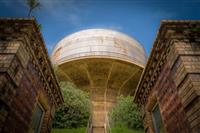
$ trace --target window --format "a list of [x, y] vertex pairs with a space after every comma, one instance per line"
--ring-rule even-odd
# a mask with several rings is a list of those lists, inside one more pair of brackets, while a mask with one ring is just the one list
[[0, 132], [4, 132], [3, 131], [4, 124], [6, 124], [5, 121], [8, 115], [9, 108], [4, 101], [0, 100]]
[[34, 131], [34, 133], [39, 133], [41, 128], [42, 123], [44, 114], [44, 110], [42, 106], [39, 104], [37, 104], [35, 110], [34, 115], [33, 113], [32, 123], [32, 127]]
[[155, 131], [155, 133], [165, 133], [165, 131], [162, 119], [160, 111], [158, 104], [153, 108], [152, 112], [153, 122], [153, 123]]

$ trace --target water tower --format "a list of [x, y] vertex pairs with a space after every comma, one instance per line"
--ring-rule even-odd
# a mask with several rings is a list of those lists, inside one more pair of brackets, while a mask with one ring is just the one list
[[53, 64], [56, 64], [58, 68], [58, 77], [60, 81], [70, 81], [82, 89], [89, 92], [91, 99], [91, 113], [92, 123], [91, 125], [92, 129], [92, 133], [104, 133], [106, 128], [107, 120], [107, 113], [110, 107], [112, 107], [116, 102], [117, 96], [122, 95], [133, 95], [138, 83], [142, 72], [146, 62], [146, 55], [144, 50], [142, 46], [134, 39], [122, 33], [111, 30], [103, 29], [89, 29], [87, 30], [79, 31], [64, 38], [56, 45], [52, 53], [52, 57], [51, 57]]

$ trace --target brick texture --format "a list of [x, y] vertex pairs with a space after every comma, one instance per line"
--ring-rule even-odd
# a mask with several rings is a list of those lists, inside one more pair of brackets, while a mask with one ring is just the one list
[[[62, 97], [53, 71], [52, 70], [50, 62], [48, 62], [48, 56], [45, 52], [45, 48], [43, 42], [39, 41], [41, 36], [39, 32], [37, 32], [37, 28], [35, 25], [35, 19], [0, 19], [0, 132], [5, 133], [24, 133], [33, 132], [31, 124], [32, 119], [35, 109], [38, 102], [42, 105], [45, 110], [44, 118], [42, 122], [41, 131], [43, 133], [50, 133], [53, 117], [55, 111], [55, 107], [60, 103], [62, 103]], [[39, 53], [44, 55], [40, 58], [38, 58]], [[37, 43], [37, 46], [33, 45]]]
[[163, 21], [160, 28], [149, 59], [143, 75], [139, 84], [138, 89], [135, 95], [135, 101], [143, 108], [144, 112], [144, 120], [145, 132], [155, 133], [152, 117], [152, 111], [155, 104], [158, 104], [161, 112], [161, 116], [164, 124], [165, 130], [168, 133], [200, 133], [200, 39], [199, 41], [200, 34], [200, 21]]

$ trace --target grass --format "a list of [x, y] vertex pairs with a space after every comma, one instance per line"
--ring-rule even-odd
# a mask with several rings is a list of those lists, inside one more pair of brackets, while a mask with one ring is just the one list
[[52, 129], [51, 133], [85, 133], [86, 129], [87, 128], [79, 128], [75, 129]]
[[[79, 128], [75, 129], [52, 129], [51, 133], [85, 133], [86, 129], [87, 128]], [[133, 130], [121, 127], [114, 127], [116, 128], [112, 128], [112, 133], [144, 133], [144, 131], [137, 130]]]
[[112, 133], [144, 133], [144, 131], [137, 130], [133, 130], [125, 128], [112, 128]]

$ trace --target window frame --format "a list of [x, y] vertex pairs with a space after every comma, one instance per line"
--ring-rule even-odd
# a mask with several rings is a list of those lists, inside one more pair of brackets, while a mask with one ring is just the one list
[[160, 111], [160, 107], [158, 103], [156, 102], [153, 107], [151, 111], [152, 122], [153, 124], [153, 128], [155, 132], [156, 133], [160, 133], [162, 132], [158, 132], [158, 128], [159, 129], [157, 124], [156, 123], [155, 117], [153, 111], [154, 111], [156, 107], [158, 107], [161, 119], [163, 127], [164, 125], [164, 124], [162, 116]]
[[36, 112], [36, 107], [38, 106], [42, 111], [42, 116], [40, 118], [39, 125], [36, 130], [35, 132], [35, 130], [32, 124], [33, 124], [31, 121], [32, 128], [34, 132], [35, 133], [40, 133], [43, 122], [43, 121], [45, 114], [45, 110], [41, 103], [39, 102], [37, 102], [35, 108], [32, 118], [32, 121]]

